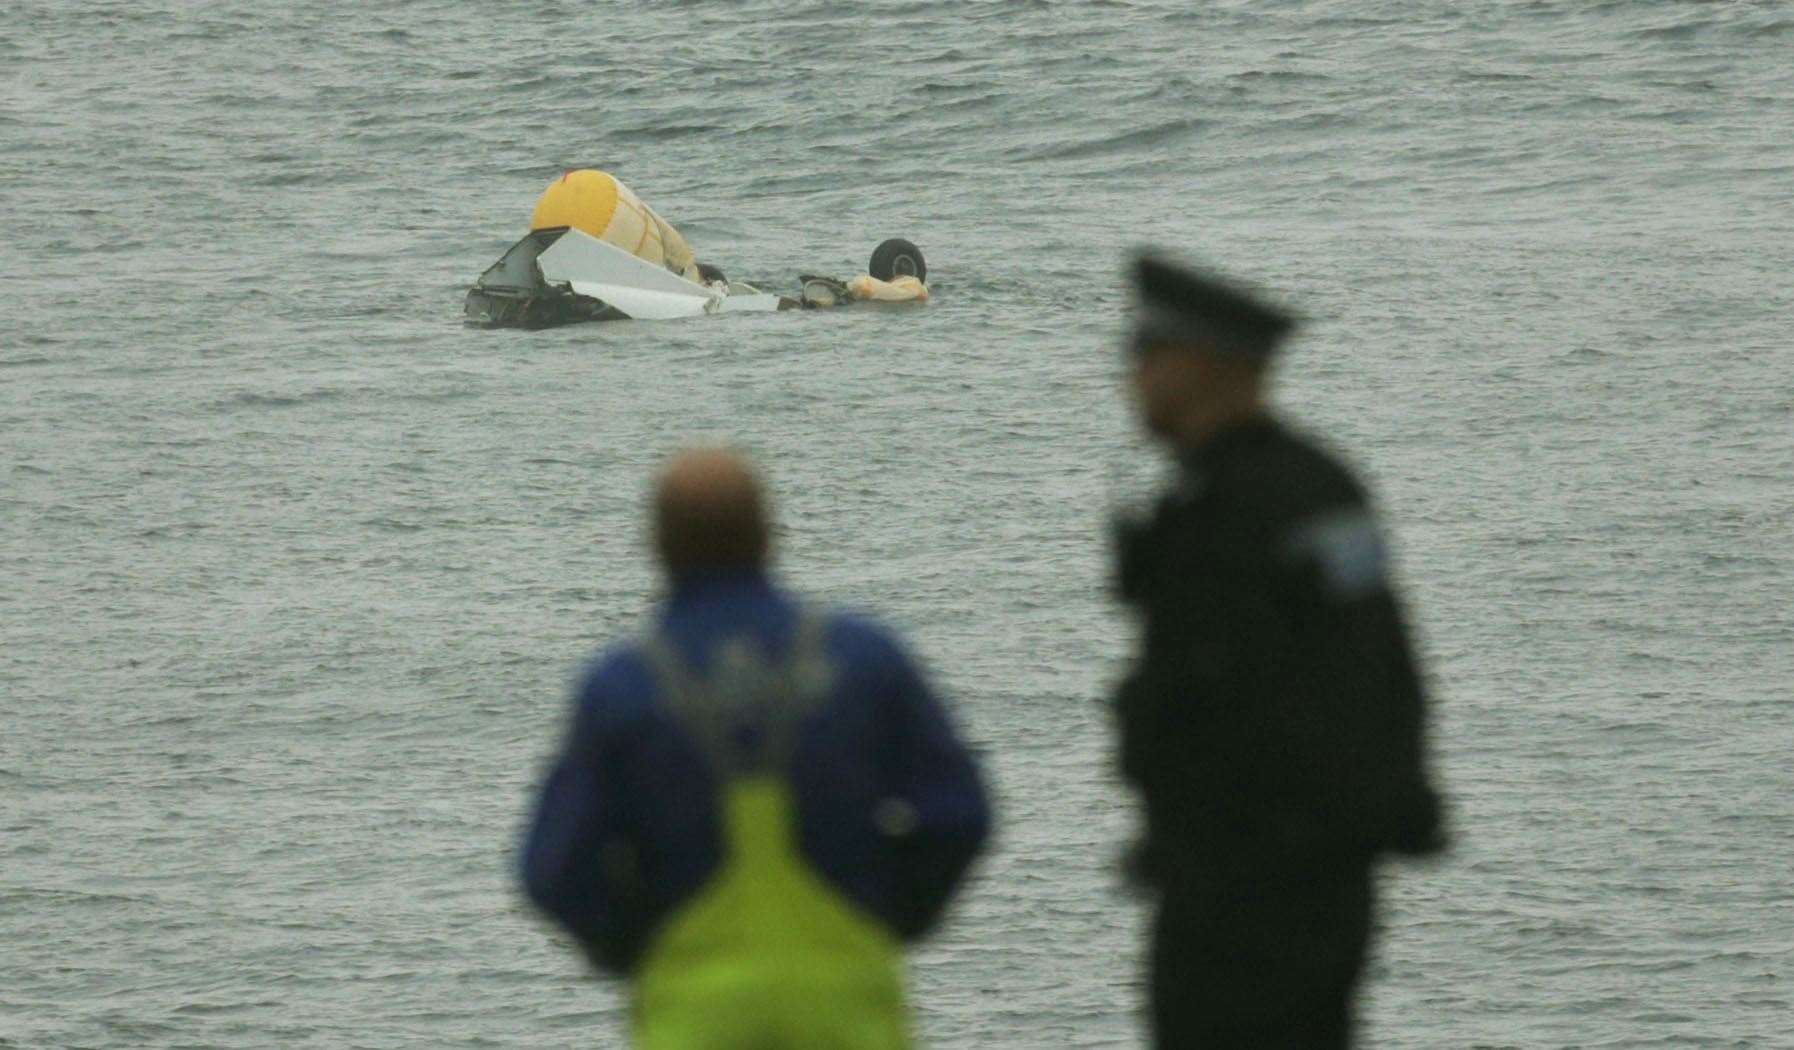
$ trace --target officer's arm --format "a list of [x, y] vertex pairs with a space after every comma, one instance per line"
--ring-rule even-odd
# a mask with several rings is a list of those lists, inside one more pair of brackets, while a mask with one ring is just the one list
[[626, 970], [639, 951], [644, 934], [634, 851], [625, 835], [614, 777], [616, 764], [605, 759], [613, 753], [618, 729], [613, 710], [614, 678], [600, 668], [577, 692], [572, 726], [544, 784], [520, 857], [524, 889], [532, 902], [566, 929], [599, 967], [616, 971]]
[[1284, 656], [1265, 654], [1273, 680], [1274, 722], [1292, 756], [1292, 782], [1311, 803], [1309, 832], [1345, 848], [1425, 852], [1436, 847], [1439, 819], [1436, 798], [1427, 784], [1422, 751], [1423, 694], [1402, 619], [1387, 577], [1387, 554], [1379, 523], [1361, 502], [1315, 511], [1288, 522], [1276, 538], [1275, 565], [1264, 614]]
[[1261, 590], [1252, 574], [1239, 571], [1252, 553], [1213, 528], [1162, 504], [1153, 526], [1126, 530], [1119, 539], [1119, 584], [1124, 597], [1147, 607], [1149, 614], [1142, 655], [1119, 686], [1117, 696], [1123, 776], [1145, 790], [1149, 820], [1160, 825], [1152, 834], [1175, 827], [1207, 835], [1239, 822], [1261, 793], [1253, 781], [1266, 764], [1260, 750], [1259, 705], [1240, 696], [1242, 653], [1252, 640], [1263, 636], [1265, 614], [1252, 607]]
[[916, 667], [893, 646], [887, 654], [886, 680], [889, 687], [890, 739], [887, 794], [874, 818], [889, 841], [895, 863], [896, 888], [890, 918], [899, 935], [909, 940], [925, 933], [936, 923], [988, 835], [991, 818], [986, 795], [971, 754], [958, 738], [945, 711]]

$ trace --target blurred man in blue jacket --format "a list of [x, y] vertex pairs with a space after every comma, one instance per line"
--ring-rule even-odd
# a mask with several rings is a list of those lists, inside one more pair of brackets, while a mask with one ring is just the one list
[[801, 605], [768, 579], [769, 528], [760, 486], [745, 460], [724, 449], [681, 452], [668, 463], [656, 495], [654, 538], [672, 593], [641, 639], [608, 650], [577, 686], [572, 729], [545, 785], [521, 861], [528, 896], [570, 933], [599, 967], [631, 980], [634, 1043], [648, 1050], [741, 1047], [895, 1050], [909, 1045], [900, 947], [933, 927], [988, 833], [989, 813], [976, 768], [928, 686], [892, 636], [874, 623]]

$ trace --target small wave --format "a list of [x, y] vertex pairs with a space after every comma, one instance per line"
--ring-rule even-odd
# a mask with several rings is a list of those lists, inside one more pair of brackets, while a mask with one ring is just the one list
[[465, 400], [481, 396], [481, 391], [473, 388], [465, 388], [452, 390], [413, 392], [396, 395], [398, 401], [434, 404]]
[[1070, 160], [1128, 152], [1168, 144], [1188, 137], [1209, 126], [1208, 122], [1197, 118], [1181, 118], [1150, 127], [1087, 141], [1066, 144], [1029, 151], [1019, 155], [1014, 159], [1026, 162], [1050, 160]]
[[1296, 83], [1301, 82], [1326, 82], [1334, 79], [1324, 74], [1312, 73], [1293, 70], [1250, 70], [1233, 74], [1228, 79], [1238, 81], [1263, 81]]
[[310, 183], [324, 183], [332, 181], [336, 178], [336, 173], [318, 169], [312, 170], [290, 170], [245, 181], [250, 185], [272, 187], [279, 187], [299, 185]]
[[[550, 75], [541, 75], [504, 84], [498, 89], [505, 93], [528, 94], [555, 84], [565, 78]], [[622, 82], [613, 89], [606, 88], [610, 95], [639, 93], [641, 89], [637, 86]]]
[[1603, 172], [1563, 177], [1541, 181], [1528, 181], [1493, 187], [1485, 191], [1485, 196], [1500, 197], [1533, 194], [1545, 191], [1554, 191], [1609, 182], [1607, 174]]
[[1538, 79], [1532, 75], [1497, 71], [1484, 71], [1466, 70], [1459, 74], [1460, 79], [1476, 83], [1499, 83], [1530, 82]]
[[653, 142], [665, 141], [699, 135], [715, 133], [727, 130], [723, 125], [711, 124], [672, 124], [670, 125], [645, 125], [633, 128], [621, 129], [614, 133], [619, 139]]
[[0, 894], [0, 903], [15, 901], [53, 902], [64, 905], [88, 906], [95, 907], [124, 904], [129, 905], [139, 905], [153, 903], [150, 899], [126, 894], [100, 893], [54, 889], [26, 888]]
[[389, 531], [409, 533], [422, 532], [426, 527], [425, 525], [386, 517], [363, 519], [360, 524], [373, 528]]
[[344, 391], [333, 388], [323, 388], [298, 394], [273, 394], [253, 392], [242, 392], [214, 403], [214, 407], [226, 409], [249, 408], [285, 408], [340, 399], [346, 395]]
[[1666, 89], [1706, 93], [1717, 92], [1722, 90], [1721, 86], [1712, 79], [1703, 79], [1675, 81], [1660, 80], [1646, 81], [1646, 86], [1668, 88]]
[[956, 47], [952, 47], [936, 54], [916, 56], [910, 59], [911, 64], [952, 63], [975, 61], [984, 61], [988, 56]]
[[1705, 31], [1716, 27], [1719, 23], [1709, 20], [1699, 20], [1635, 30], [1628, 34], [1630, 38], [1640, 40], [1654, 40], [1677, 41], [1694, 39]]
[[1398, 25], [1408, 21], [1406, 14], [1384, 17], [1361, 15], [1342, 15], [1317, 18], [1310, 24], [1314, 30], [1323, 31], [1339, 29], [1372, 29]]
[[973, 92], [985, 97], [990, 95], [989, 84], [980, 82], [960, 83], [930, 81], [910, 89], [909, 93], [926, 97], [953, 96]]
[[250, 999], [239, 1002], [225, 1003], [188, 1003], [174, 1008], [173, 1013], [197, 1016], [208, 1016], [281, 1006], [285, 1005], [285, 1000], [265, 999]]

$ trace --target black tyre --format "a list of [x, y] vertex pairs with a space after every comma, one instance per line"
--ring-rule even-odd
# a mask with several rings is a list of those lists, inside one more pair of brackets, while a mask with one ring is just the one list
[[910, 275], [926, 283], [926, 264], [920, 249], [910, 241], [895, 237], [879, 244], [872, 253], [869, 265], [869, 274], [880, 281], [889, 281], [897, 276]]

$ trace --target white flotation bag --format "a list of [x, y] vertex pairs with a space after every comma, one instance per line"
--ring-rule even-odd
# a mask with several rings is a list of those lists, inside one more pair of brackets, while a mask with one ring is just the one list
[[919, 278], [909, 275], [899, 275], [887, 281], [878, 279], [869, 274], [861, 274], [846, 282], [847, 293], [853, 300], [881, 302], [926, 302], [928, 298], [928, 288]]

